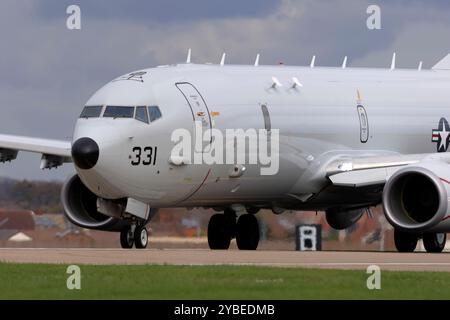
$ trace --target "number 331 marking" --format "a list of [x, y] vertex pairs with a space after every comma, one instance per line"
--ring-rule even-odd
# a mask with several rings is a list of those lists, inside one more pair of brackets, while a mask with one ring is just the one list
[[[130, 163], [134, 166], [142, 165], [147, 166], [153, 165], [154, 166], [156, 165], [157, 151], [157, 147], [135, 147], [132, 149], [133, 155], [134, 153], [134, 159]], [[130, 155], [130, 159], [132, 158]]]

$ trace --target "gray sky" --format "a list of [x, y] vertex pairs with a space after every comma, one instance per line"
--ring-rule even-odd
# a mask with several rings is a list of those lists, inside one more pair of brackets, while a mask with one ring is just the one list
[[[281, 61], [294, 65], [308, 65], [312, 55], [317, 54], [316, 65], [333, 66], [341, 63], [343, 56], [349, 55], [349, 66], [389, 67], [392, 52], [397, 51], [397, 67], [415, 68], [420, 60], [424, 60], [424, 67], [429, 67], [450, 52], [450, 1], [411, 0], [370, 1], [358, 0], [282, 0], [248, 0], [244, 1], [194, 0], [187, 1], [165, 0], [81, 0], [77, 1], [55, 0], [1, 0], [0, 5], [0, 109], [0, 133], [63, 139], [70, 139], [75, 121], [88, 97], [105, 83], [117, 76], [141, 68], [184, 61], [188, 47], [193, 48], [193, 61], [198, 63], [218, 62], [222, 52], [227, 51], [227, 62], [241, 64], [252, 63], [257, 52], [261, 52], [261, 64], [274, 64]], [[39, 156], [22, 153], [14, 163], [0, 166], [0, 175], [22, 179], [65, 179], [74, 169], [69, 165], [57, 170], [43, 172], [39, 170]], [[66, 28], [66, 7], [71, 4], [79, 4], [82, 14], [82, 30], [72, 32]], [[368, 4], [378, 4], [381, 9], [382, 30], [369, 30], [366, 26]]]

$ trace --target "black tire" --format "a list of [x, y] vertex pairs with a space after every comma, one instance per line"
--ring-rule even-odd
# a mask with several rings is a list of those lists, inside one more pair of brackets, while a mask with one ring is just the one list
[[134, 236], [134, 240], [136, 248], [139, 249], [143, 249], [147, 248], [148, 242], [148, 234], [147, 230], [145, 226], [137, 226], [135, 230]]
[[428, 234], [424, 234], [423, 239], [423, 244], [427, 252], [432, 253], [438, 253], [442, 252], [445, 247], [446, 243], [446, 233], [430, 233]]
[[240, 250], [256, 250], [258, 246], [259, 242], [260, 236], [259, 224], [255, 216], [251, 214], [245, 214], [240, 216], [237, 223], [237, 230], [236, 239], [237, 245]]
[[412, 233], [404, 232], [396, 229], [395, 231], [394, 229], [394, 239], [395, 245], [398, 251], [401, 252], [413, 252], [416, 248], [418, 240], [418, 236], [416, 234]]
[[133, 247], [134, 243], [134, 238], [130, 228], [126, 228], [120, 232], [120, 243], [122, 248], [125, 249], [130, 249]]
[[222, 214], [214, 214], [210, 219], [208, 226], [208, 230], [207, 234], [208, 238], [208, 242], [210, 249], [215, 250], [227, 250], [230, 245], [232, 234], [231, 236], [232, 231], [230, 229], [230, 219], [226, 215]]

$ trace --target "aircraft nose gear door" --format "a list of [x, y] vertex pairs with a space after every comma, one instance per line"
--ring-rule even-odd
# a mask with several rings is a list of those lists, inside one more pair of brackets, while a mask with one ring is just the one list
[[[191, 109], [194, 121], [197, 125], [201, 124], [202, 133], [205, 138], [202, 146], [202, 150], [195, 150], [199, 152], [203, 152], [206, 147], [211, 141], [211, 134], [210, 129], [212, 129], [212, 124], [210, 114], [206, 103], [203, 98], [199, 92], [192, 84], [188, 83], [177, 83], [176, 86], [181, 92], [184, 96], [188, 103]], [[195, 149], [198, 149], [197, 145]]]

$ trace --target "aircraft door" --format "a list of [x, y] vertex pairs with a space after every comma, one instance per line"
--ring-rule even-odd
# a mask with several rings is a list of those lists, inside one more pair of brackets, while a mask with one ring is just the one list
[[[208, 140], [208, 133], [211, 137], [211, 134], [210, 129], [212, 129], [212, 123], [210, 114], [207, 106], [205, 101], [202, 96], [199, 92], [192, 84], [186, 82], [184, 83], [176, 83], [177, 88], [179, 89], [185, 98], [190, 107], [192, 114], [194, 122], [202, 123], [201, 124], [203, 134], [207, 133], [205, 140]], [[203, 144], [203, 150], [195, 150], [199, 152], [204, 151], [204, 148], [212, 141], [210, 136], [208, 141]]]
[[[189, 107], [192, 114], [193, 123], [194, 131], [193, 129], [194, 136], [192, 142], [194, 143], [194, 152], [201, 153], [207, 152], [208, 147], [210, 147], [211, 139], [212, 120], [206, 103], [199, 91], [191, 84], [187, 82], [184, 82], [175, 84], [178, 89], [184, 97]], [[196, 194], [203, 186], [211, 172], [210, 166], [197, 164], [196, 165], [194, 156], [194, 164], [189, 166], [184, 179], [185, 183], [191, 184], [191, 189], [189, 193], [180, 203], [186, 201]], [[196, 136], [198, 133], [196, 129], [201, 129], [202, 135], [205, 139], [201, 139], [202, 143], [198, 144], [196, 141], [198, 137]]]

